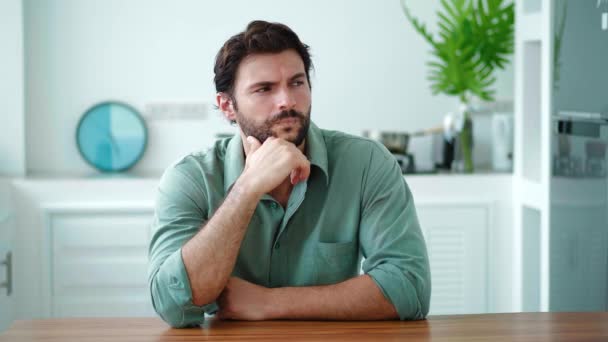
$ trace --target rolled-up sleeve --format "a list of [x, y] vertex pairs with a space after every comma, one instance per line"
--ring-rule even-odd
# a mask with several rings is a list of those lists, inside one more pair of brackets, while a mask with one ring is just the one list
[[365, 258], [362, 268], [376, 283], [384, 295], [395, 307], [401, 320], [411, 320], [424, 319], [429, 311], [431, 288], [430, 270], [426, 246], [418, 220], [411, 192], [402, 175], [396, 160], [382, 147], [377, 147], [370, 160], [369, 176], [364, 181], [362, 200], [362, 213], [359, 234], [362, 253]]
[[148, 275], [150, 294], [155, 311], [169, 324], [173, 327], [186, 327], [201, 324], [204, 320], [204, 313], [213, 314], [217, 309], [216, 302], [203, 306], [197, 306], [193, 304], [190, 283], [183, 261], [181, 251], [182, 246], [193, 236], [197, 233], [207, 216], [204, 191], [184, 172], [176, 165], [166, 171], [161, 179], [157, 193], [154, 217], [152, 225], [152, 236], [149, 248], [149, 262]]

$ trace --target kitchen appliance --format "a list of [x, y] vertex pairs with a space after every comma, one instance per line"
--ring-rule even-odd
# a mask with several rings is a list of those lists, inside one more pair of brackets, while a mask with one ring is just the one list
[[448, 140], [443, 134], [434, 134], [432, 143], [433, 147], [432, 158], [435, 169], [444, 171], [448, 171], [451, 169], [454, 158], [455, 139]]
[[[435, 171], [434, 169], [417, 169], [414, 155], [408, 152], [409, 143], [411, 138], [415, 137], [436, 136], [440, 135], [444, 137], [444, 125], [438, 126], [410, 133], [373, 130], [367, 130], [363, 131], [363, 136], [380, 142], [395, 156], [402, 170], [402, 173], [431, 173]], [[451, 163], [453, 156], [453, 148], [451, 156], [449, 162]], [[453, 146], [451, 143], [447, 142], [448, 146]]]
[[608, 63], [608, 0], [560, 0], [555, 3], [554, 23], [555, 51], [553, 70], [552, 123], [551, 149], [552, 155], [550, 190], [549, 265], [549, 311], [608, 311], [608, 179], [606, 171], [606, 151], [608, 144]]
[[395, 157], [403, 173], [414, 173], [416, 170], [414, 156], [408, 152], [409, 141], [410, 139], [410, 134], [401, 132], [390, 132], [374, 130], [367, 130], [363, 132], [363, 136], [377, 141], [383, 144]]

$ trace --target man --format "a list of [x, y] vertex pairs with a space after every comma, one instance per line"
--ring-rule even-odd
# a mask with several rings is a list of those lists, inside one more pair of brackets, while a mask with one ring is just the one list
[[[431, 286], [427, 252], [416, 214], [412, 196], [392, 155], [381, 144], [339, 132], [322, 130], [310, 122], [311, 106], [310, 72], [312, 65], [307, 46], [285, 25], [254, 20], [243, 32], [229, 39], [219, 51], [214, 69], [217, 105], [227, 119], [238, 124], [239, 132], [234, 137], [218, 141], [210, 150], [189, 155], [166, 170], [159, 185], [150, 255], [149, 281], [153, 304], [159, 315], [173, 327], [183, 327], [201, 324], [205, 314], [217, 313], [218, 318], [241, 320], [292, 319], [348, 320], [423, 319], [428, 312]], [[365, 274], [359, 276], [360, 265]]]

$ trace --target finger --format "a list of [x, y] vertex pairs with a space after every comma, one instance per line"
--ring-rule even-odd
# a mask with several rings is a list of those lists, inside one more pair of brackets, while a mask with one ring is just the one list
[[290, 181], [292, 185], [293, 185], [297, 184], [300, 180], [300, 173], [298, 169], [295, 169], [291, 171], [290, 176]]
[[310, 162], [307, 160], [305, 160], [298, 168], [298, 173], [299, 177], [298, 182], [301, 181], [305, 181], [309, 178], [310, 174]]
[[310, 162], [307, 161], [306, 167], [305, 167], [303, 171], [304, 171], [302, 175], [304, 181], [310, 177], [311, 170], [311, 166]]
[[252, 136], [248, 136], [246, 139], [249, 144], [249, 153], [252, 153], [256, 151], [261, 145], [261, 144], [256, 138]]

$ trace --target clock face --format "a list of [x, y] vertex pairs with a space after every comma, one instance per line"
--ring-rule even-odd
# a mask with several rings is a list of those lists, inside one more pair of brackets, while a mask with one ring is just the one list
[[129, 169], [140, 159], [144, 152], [147, 144], [147, 129], [144, 121], [135, 109], [125, 104], [114, 102], [105, 102], [94, 106], [85, 112], [78, 125], [76, 137], [78, 147], [82, 156], [89, 164], [102, 171], [123, 171]]

